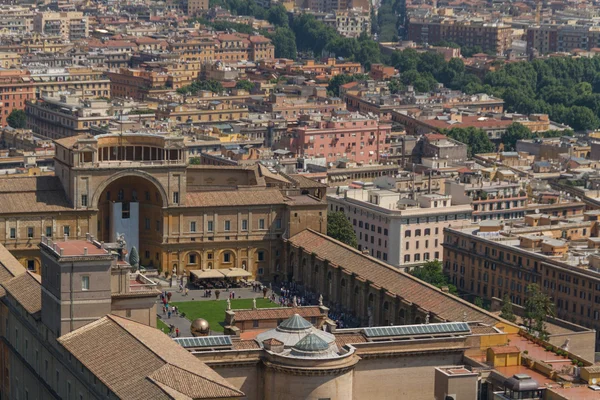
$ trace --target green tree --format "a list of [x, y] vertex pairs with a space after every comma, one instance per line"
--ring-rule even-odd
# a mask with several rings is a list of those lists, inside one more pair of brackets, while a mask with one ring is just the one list
[[327, 214], [327, 235], [348, 245], [352, 247], [357, 247], [357, 242], [356, 235], [353, 229], [352, 225], [343, 212], [333, 212]]
[[502, 141], [504, 145], [505, 150], [515, 150], [517, 141], [527, 139], [531, 139], [537, 136], [529, 130], [530, 129], [523, 125], [515, 122], [510, 125], [507, 129], [505, 133], [502, 137]]
[[453, 139], [468, 145], [468, 156], [471, 157], [476, 154], [493, 152], [495, 150], [495, 146], [490, 140], [486, 132], [481, 129], [472, 127], [465, 128], [453, 128], [446, 132], [447, 136]]
[[280, 27], [288, 27], [288, 16], [286, 8], [283, 5], [279, 4], [269, 8], [267, 12], [267, 20], [274, 25]]
[[246, 90], [244, 91], [251, 92], [254, 88], [254, 83], [248, 80], [244, 79], [240, 80], [239, 79], [236, 83], [236, 88], [239, 89]]
[[503, 300], [503, 304], [501, 310], [500, 317], [505, 319], [511, 322], [515, 322], [516, 321], [516, 317], [514, 314], [513, 309], [513, 305], [508, 294], [508, 293], [504, 296]]
[[474, 300], [474, 304], [478, 307], [484, 309], [484, 306], [483, 299], [479, 297], [476, 297]]
[[447, 277], [443, 273], [442, 267], [442, 263], [437, 260], [427, 262], [421, 267], [415, 268], [411, 274], [415, 277], [428, 283], [439, 288], [448, 287], [449, 292], [453, 294], [457, 294], [457, 290], [456, 286], [450, 283]]
[[13, 109], [7, 118], [7, 122], [10, 127], [17, 129], [22, 129], [26, 127], [26, 123], [27, 117], [25, 111], [16, 109]]
[[405, 90], [405, 86], [403, 84], [400, 80], [396, 78], [392, 78], [388, 83], [388, 87], [390, 91], [392, 94], [396, 94], [404, 90]]
[[546, 340], [548, 337], [548, 333], [546, 329], [546, 320], [548, 316], [554, 317], [554, 305], [550, 297], [543, 293], [537, 284], [529, 284], [526, 289], [526, 293], [527, 297], [525, 303], [525, 321], [527, 329], [531, 333], [537, 333], [541, 339]]
[[129, 264], [136, 270], [138, 270], [140, 266], [139, 261], [140, 263], [140, 259], [138, 251], [136, 247], [132, 246], [129, 256]]
[[331, 78], [328, 85], [327, 89], [332, 95], [336, 96], [340, 96], [339, 90], [340, 86], [351, 82], [358, 81], [362, 81], [368, 79], [368, 76], [363, 74], [356, 74], [352, 75], [342, 74], [338, 74]]
[[192, 165], [201, 165], [201, 158], [199, 157], [191, 157], [189, 160], [189, 164]]
[[275, 57], [282, 58], [295, 59], [297, 55], [297, 51], [296, 40], [294, 32], [289, 28], [285, 27], [281, 27], [276, 29], [275, 33], [271, 37], [272, 42], [275, 48]]
[[177, 89], [177, 92], [184, 95], [192, 95], [204, 90], [213, 92], [214, 93], [223, 93], [224, 89], [221, 83], [215, 80], [198, 80], [189, 85], [181, 87], [182, 88]]

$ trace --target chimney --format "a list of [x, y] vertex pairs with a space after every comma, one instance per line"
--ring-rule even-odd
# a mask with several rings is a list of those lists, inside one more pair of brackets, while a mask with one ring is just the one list
[[367, 248], [366, 248], [362, 250], [362, 254], [365, 255], [370, 255], [369, 249]]
[[83, 249], [83, 253], [86, 257], [88, 254], [88, 249], [89, 248], [85, 247]]

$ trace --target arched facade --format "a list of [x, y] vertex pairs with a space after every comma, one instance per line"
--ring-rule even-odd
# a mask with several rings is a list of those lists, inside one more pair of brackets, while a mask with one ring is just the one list
[[[326, 305], [332, 309], [337, 309], [355, 316], [361, 325], [365, 326], [369, 324], [373, 326], [411, 324], [417, 320], [424, 321], [427, 311], [405, 300], [400, 296], [389, 292], [382, 288], [376, 287], [369, 282], [357, 276], [343, 267], [333, 264], [328, 260], [324, 260], [305, 249], [293, 246], [290, 242], [286, 242], [286, 253], [290, 255], [287, 260], [292, 279], [298, 283], [304, 285], [306, 289], [317, 294], [322, 294]], [[431, 322], [443, 322], [443, 319], [439, 318], [433, 313], [429, 312]]]

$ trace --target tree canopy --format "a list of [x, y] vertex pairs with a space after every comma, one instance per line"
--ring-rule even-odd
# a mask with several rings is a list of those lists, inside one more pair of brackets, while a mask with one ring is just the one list
[[516, 317], [513, 311], [513, 305], [508, 294], [508, 293], [504, 296], [503, 300], [503, 304], [501, 310], [500, 317], [505, 319], [511, 322], [515, 322], [516, 321]]
[[221, 83], [215, 80], [199, 80], [195, 81], [189, 85], [182, 87], [176, 90], [180, 94], [187, 95], [191, 95], [196, 94], [201, 91], [210, 91], [214, 93], [223, 93], [224, 89]]
[[270, 37], [275, 48], [275, 57], [282, 58], [295, 59], [297, 55], [296, 37], [294, 33], [291, 29], [286, 26], [277, 28], [274, 33]]
[[481, 129], [472, 127], [465, 128], [453, 128], [445, 132], [448, 137], [468, 145], [468, 156], [471, 157], [475, 154], [484, 153], [489, 153], [495, 151], [495, 146], [491, 141], [485, 131]]
[[327, 235], [348, 245], [357, 248], [357, 242], [356, 235], [353, 229], [352, 225], [343, 212], [336, 212], [328, 213], [327, 218]]
[[239, 89], [246, 90], [247, 92], [251, 92], [254, 88], [254, 84], [252, 81], [245, 79], [241, 79], [243, 80], [238, 80], [236, 83], [236, 88]]
[[26, 127], [26, 123], [27, 117], [25, 111], [16, 109], [13, 109], [7, 118], [7, 122], [10, 127], [17, 129], [22, 129]]
[[442, 263], [437, 260], [427, 262], [421, 267], [415, 268], [411, 274], [415, 277], [439, 288], [448, 287], [450, 293], [457, 294], [457, 290], [456, 286], [450, 283], [446, 275], [443, 274], [442, 267]]
[[537, 333], [541, 339], [547, 339], [548, 335], [545, 322], [548, 316], [554, 316], [554, 304], [548, 295], [542, 292], [540, 288], [537, 284], [529, 284], [526, 289], [527, 297], [525, 303], [525, 320], [527, 329], [531, 333]]
[[338, 74], [329, 80], [329, 83], [327, 89], [329, 93], [335, 96], [340, 96], [339, 90], [340, 86], [351, 82], [358, 81], [363, 81], [369, 78], [364, 74], [356, 74], [352, 75], [342, 74]]
[[471, 85], [469, 91], [484, 92], [503, 98], [508, 111], [527, 114], [534, 113], [547, 113], [552, 120], [570, 125], [575, 131], [600, 128], [600, 58], [553, 57], [546, 59], [537, 59], [531, 62], [520, 62], [506, 64], [495, 71], [489, 72], [482, 83]]

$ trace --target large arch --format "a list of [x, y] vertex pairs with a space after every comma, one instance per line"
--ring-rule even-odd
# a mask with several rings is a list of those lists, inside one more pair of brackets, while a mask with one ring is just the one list
[[168, 197], [161, 183], [153, 176], [145, 172], [137, 170], [129, 170], [114, 174], [100, 184], [93, 195], [91, 204], [97, 208], [97, 230], [96, 234], [99, 240], [105, 241], [115, 241], [117, 233], [124, 233], [129, 252], [135, 244], [139, 253], [141, 264], [146, 267], [168, 268], [172, 266], [162, 266], [163, 254], [162, 243], [166, 228], [164, 224], [164, 209], [168, 203]]
[[158, 191], [162, 201], [163, 207], [167, 207], [169, 203], [168, 200], [168, 196], [162, 184], [152, 175], [146, 172], [139, 170], [127, 170], [116, 173], [112, 175], [101, 183], [96, 190], [92, 198], [92, 205], [97, 206], [103, 193], [107, 187], [117, 180], [127, 177], [136, 177], [145, 179], [154, 185]]

